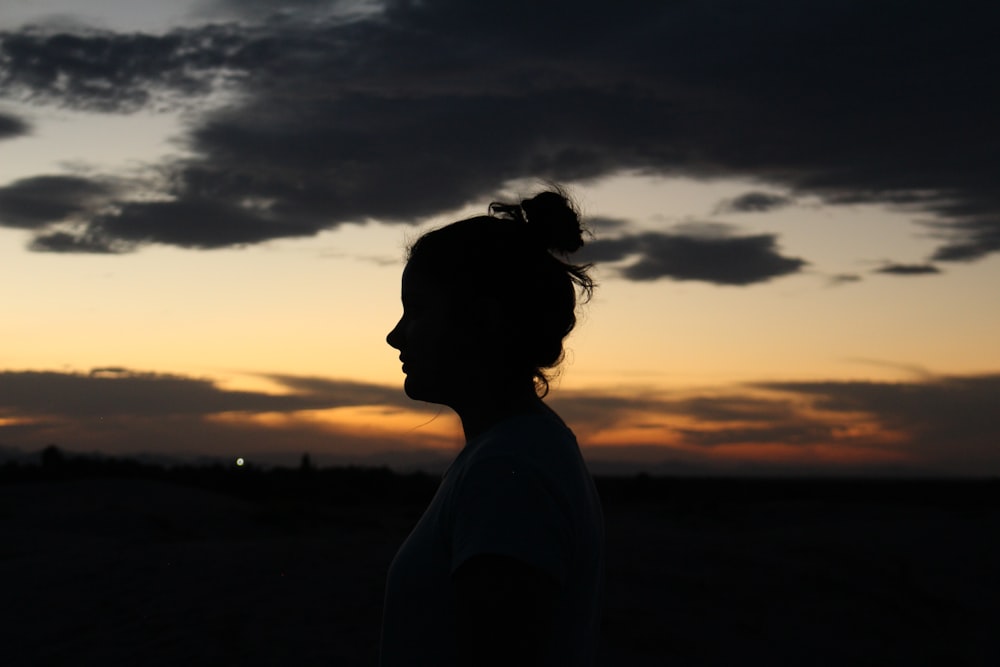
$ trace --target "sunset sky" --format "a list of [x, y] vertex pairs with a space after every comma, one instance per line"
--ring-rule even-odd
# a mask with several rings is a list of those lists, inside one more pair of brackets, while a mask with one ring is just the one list
[[594, 469], [683, 473], [1000, 475], [1000, 119], [994, 21], [975, 12], [988, 3], [738, 1], [582, 2], [343, 0], [0, 0], [0, 452], [31, 452], [54, 442], [67, 451], [245, 458], [263, 463], [294, 463], [306, 451], [317, 461], [440, 465], [461, 446], [460, 430], [451, 412], [405, 398], [397, 354], [383, 339], [400, 314], [399, 279], [406, 244], [423, 230], [485, 211], [490, 201], [531, 195], [551, 181], [567, 186], [595, 234], [578, 259], [595, 262], [599, 288], [568, 343], [567, 363], [548, 400], [573, 427]]

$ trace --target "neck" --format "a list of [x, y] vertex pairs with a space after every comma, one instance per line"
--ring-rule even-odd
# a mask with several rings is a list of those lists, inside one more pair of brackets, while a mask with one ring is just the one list
[[541, 414], [552, 412], [537, 395], [533, 383], [518, 386], [517, 390], [500, 392], [488, 390], [481, 392], [472, 392], [463, 398], [462, 402], [452, 406], [461, 420], [466, 441], [467, 442], [504, 420], [511, 417], [523, 414]]

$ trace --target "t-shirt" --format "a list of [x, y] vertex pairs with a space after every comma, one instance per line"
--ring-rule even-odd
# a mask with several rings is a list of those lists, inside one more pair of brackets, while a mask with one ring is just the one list
[[572, 432], [553, 414], [528, 414], [509, 418], [468, 442], [446, 472], [434, 498], [392, 561], [387, 575], [380, 653], [380, 667], [443, 667], [457, 664], [456, 616], [452, 575], [467, 559], [480, 554], [505, 554], [542, 570], [559, 583], [559, 596], [551, 643], [545, 665], [592, 666], [597, 653], [604, 578], [604, 527], [600, 500]]

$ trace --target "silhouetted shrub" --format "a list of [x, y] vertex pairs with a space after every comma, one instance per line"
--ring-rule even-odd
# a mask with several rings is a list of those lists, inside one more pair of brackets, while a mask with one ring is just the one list
[[40, 457], [42, 469], [47, 477], [60, 476], [65, 472], [66, 458], [62, 451], [55, 444], [51, 444], [42, 450]]

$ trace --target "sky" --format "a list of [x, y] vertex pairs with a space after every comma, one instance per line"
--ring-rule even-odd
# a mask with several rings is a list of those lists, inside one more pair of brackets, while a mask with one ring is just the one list
[[566, 361], [547, 400], [574, 429], [592, 470], [665, 474], [1000, 475], [1000, 307], [1000, 161], [998, 55], [985, 3], [737, 1], [593, 2], [264, 0], [0, 0], [0, 452], [31, 452], [53, 443], [68, 451], [294, 463], [307, 451], [316, 462], [442, 467], [463, 444], [457, 419], [446, 409], [405, 398], [397, 354], [384, 340], [400, 314], [399, 281], [406, 245], [424, 230], [484, 212], [491, 200], [518, 200], [558, 182], [572, 194], [594, 235], [575, 260], [594, 263], [599, 288], [567, 343]]

